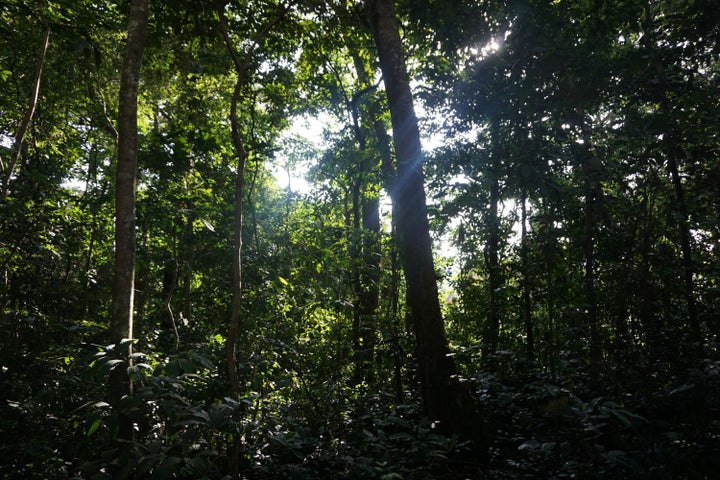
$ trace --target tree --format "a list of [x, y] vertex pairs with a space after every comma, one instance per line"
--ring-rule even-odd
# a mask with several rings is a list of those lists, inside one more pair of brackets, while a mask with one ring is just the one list
[[[118, 110], [118, 159], [116, 176], [115, 205], [115, 263], [110, 334], [110, 341], [120, 351], [123, 340], [133, 338], [133, 320], [135, 272], [135, 202], [138, 146], [137, 108], [140, 73], [147, 36], [148, 20], [148, 0], [133, 0], [129, 11], [126, 49], [121, 76]], [[112, 403], [118, 415], [118, 437], [123, 440], [131, 440], [133, 436], [133, 423], [124, 411], [122, 401], [124, 397], [132, 394], [132, 388], [126, 368], [119, 367], [112, 371], [109, 384]]]
[[449, 350], [440, 308], [426, 205], [420, 137], [393, 0], [370, 0], [367, 4], [367, 12], [377, 48], [391, 115], [397, 164], [397, 176], [391, 182], [390, 193], [397, 210], [397, 223], [400, 251], [407, 287], [407, 299], [416, 340], [416, 354], [425, 412], [433, 420], [439, 421], [442, 429], [449, 432], [460, 432], [466, 429], [476, 412], [470, 395], [457, 380], [457, 370]]
[[15, 133], [12, 154], [7, 166], [0, 162], [0, 173], [2, 176], [0, 187], [0, 201], [4, 202], [7, 198], [10, 187], [10, 182], [17, 164], [22, 154], [26, 134], [31, 123], [36, 109], [40, 92], [41, 79], [50, 37], [51, 30], [47, 19], [41, 10], [38, 15], [43, 29], [42, 39], [36, 61], [35, 68], [33, 85], [31, 91], [31, 97], [23, 119], [18, 123], [18, 127]]
[[[254, 35], [245, 51], [240, 54], [234, 44], [228, 28], [225, 10], [229, 2], [225, 0], [218, 3], [217, 10], [222, 34], [228, 52], [231, 56], [236, 76], [235, 85], [230, 102], [229, 118], [231, 127], [231, 137], [237, 161], [234, 200], [234, 222], [232, 276], [232, 304], [226, 341], [226, 358], [231, 395], [239, 401], [240, 388], [237, 364], [237, 351], [241, 322], [241, 312], [243, 285], [242, 253], [244, 213], [243, 208], [245, 193], [245, 172], [248, 155], [244, 142], [238, 114], [239, 103], [241, 99], [242, 89], [246, 86], [251, 71], [253, 56], [256, 50], [270, 33], [283, 19], [293, 3], [286, 6], [279, 5], [277, 13]], [[237, 434], [233, 436], [232, 446], [228, 455], [229, 473], [232, 478], [238, 478], [241, 438]]]
[[[57, 2], [4, 2], [0, 8], [0, 188], [7, 187], [0, 212], [0, 478], [223, 478], [391, 478], [526, 478], [535, 477], [702, 478], [712, 476], [719, 426], [709, 418], [718, 407], [717, 341], [720, 276], [719, 18], [714, 0], [654, 0], [643, 2], [425, 0], [348, 2], [344, 0], [293, 2], [282, 22], [273, 23], [288, 2], [257, 0], [151, 2], [135, 126], [121, 140], [136, 132], [134, 307], [122, 307], [134, 326], [108, 344], [114, 260], [113, 199], [118, 152], [114, 117], [127, 118], [129, 103], [110, 101], [120, 88], [129, 3], [65, 0]], [[477, 439], [478, 416], [473, 399], [494, 433], [484, 456], [448, 432]], [[310, 165], [302, 190], [289, 176]], [[108, 384], [128, 374], [118, 388], [108, 405]], [[330, 118], [320, 134], [308, 117]], [[441, 248], [433, 265], [428, 232]], [[47, 31], [52, 32], [46, 52], [40, 52]], [[288, 183], [271, 168], [284, 166]], [[458, 255], [443, 247], [451, 236]], [[406, 280], [400, 280], [399, 247]]]

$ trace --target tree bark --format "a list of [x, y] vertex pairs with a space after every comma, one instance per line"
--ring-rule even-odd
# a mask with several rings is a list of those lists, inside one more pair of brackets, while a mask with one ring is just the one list
[[[133, 338], [133, 309], [135, 270], [135, 204], [138, 143], [137, 118], [137, 106], [140, 72], [147, 35], [148, 13], [148, 0], [133, 0], [130, 7], [126, 50], [121, 75], [118, 114], [118, 159], [116, 179], [115, 207], [116, 211], [115, 228], [115, 263], [112, 301], [110, 342], [117, 345], [125, 338]], [[125, 440], [133, 440], [133, 425], [121, 407], [121, 398], [132, 393], [132, 387], [126, 368], [119, 367], [112, 371], [109, 381], [111, 400], [119, 418], [119, 427], [118, 438]]]
[[367, 4], [367, 12], [377, 48], [391, 115], [398, 168], [390, 193], [397, 208], [398, 238], [407, 287], [407, 299], [416, 340], [416, 353], [425, 413], [446, 432], [462, 432], [473, 419], [467, 416], [473, 406], [472, 397], [456, 380], [456, 367], [449, 351], [439, 302], [427, 213], [419, 129], [410, 88], [393, 0], [370, 0]]

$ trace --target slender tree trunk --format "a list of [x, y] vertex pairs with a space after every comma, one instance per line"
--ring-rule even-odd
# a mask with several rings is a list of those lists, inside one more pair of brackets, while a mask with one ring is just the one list
[[652, 212], [656, 206], [652, 196], [654, 187], [655, 172], [651, 172], [652, 183], [646, 188], [646, 192], [641, 203], [642, 213], [641, 232], [639, 286], [638, 292], [640, 301], [640, 315], [641, 323], [645, 331], [645, 338], [646, 352], [651, 365], [656, 363], [660, 349], [660, 338], [658, 321], [654, 307], [655, 301], [654, 290], [651, 285], [651, 259], [652, 237]]
[[172, 337], [173, 352], [177, 353], [180, 339], [174, 312], [172, 306], [173, 298], [177, 289], [179, 273], [179, 263], [177, 259], [177, 254], [175, 253], [172, 258], [165, 264], [163, 272], [162, 290], [163, 306], [164, 308], [161, 314], [162, 324], [164, 330], [163, 335], [163, 339]]
[[[390, 339], [393, 363], [393, 387], [395, 399], [398, 404], [404, 403], [402, 370], [405, 357], [400, 340], [401, 336], [405, 329], [401, 328], [399, 313], [399, 301], [400, 273], [397, 244], [393, 243], [390, 247], [391, 265], [390, 281], [387, 294], [388, 308], [386, 318], [390, 320], [391, 335]], [[371, 101], [370, 116], [373, 120], [373, 127], [377, 144], [377, 148], [380, 159], [382, 182], [387, 186], [387, 190], [391, 190], [391, 184], [396, 175], [396, 171], [393, 162], [391, 139], [387, 132], [386, 125], [380, 118], [380, 108], [376, 101]], [[391, 226], [391, 238], [396, 238], [397, 227], [396, 223], [398, 216], [396, 203], [392, 201]], [[378, 263], [378, 286], [380, 282], [380, 267]], [[380, 247], [378, 241], [378, 252]]]
[[356, 297], [356, 304], [354, 324], [355, 373], [353, 379], [354, 383], [364, 382], [371, 383], [374, 377], [373, 366], [377, 318], [377, 312], [379, 305], [380, 261], [380, 245], [379, 240], [380, 228], [379, 201], [377, 194], [368, 192], [368, 179], [372, 177], [372, 173], [377, 157], [368, 148], [366, 132], [371, 131], [374, 122], [372, 105], [369, 109], [370, 126], [367, 118], [360, 118], [360, 106], [364, 96], [376, 88], [368, 85], [369, 81], [364, 60], [353, 50], [352, 56], [359, 83], [363, 88], [354, 95], [348, 105], [352, 119], [356, 140], [361, 154], [361, 164], [357, 166], [357, 176], [353, 190], [353, 202], [354, 230], [357, 234], [355, 252], [356, 277], [354, 281]]
[[474, 403], [468, 392], [455, 380], [456, 366], [450, 355], [440, 308], [427, 214], [419, 130], [414, 108], [393, 0], [369, 0], [366, 5], [378, 52], [390, 109], [398, 169], [391, 191], [391, 196], [397, 207], [398, 238], [407, 287], [407, 297], [416, 339], [416, 353], [425, 413], [432, 419], [440, 422], [440, 429], [449, 432], [465, 431], [474, 418]]
[[363, 264], [361, 272], [360, 312], [361, 320], [361, 328], [363, 359], [365, 363], [365, 380], [369, 382], [373, 381], [373, 363], [375, 356], [376, 333], [377, 325], [377, 313], [379, 306], [380, 265], [380, 243], [379, 238], [380, 232], [379, 199], [375, 196], [370, 196], [366, 193], [363, 198], [362, 213], [362, 234]]
[[527, 190], [523, 187], [521, 193], [520, 205], [521, 207], [521, 265], [522, 271], [522, 313], [526, 336], [526, 356], [531, 361], [535, 359], [534, 330], [531, 303], [530, 267], [529, 263], [527, 231]]
[[28, 107], [15, 135], [13, 149], [9, 164], [2, 169], [2, 182], [0, 194], [0, 201], [6, 200], [9, 192], [11, 178], [22, 152], [26, 133], [31, 123], [37, 106], [39, 95], [43, 69], [46, 55], [49, 44], [50, 32], [50, 27], [44, 14], [40, 13], [40, 17], [41, 23], [44, 29], [40, 47], [35, 67], [34, 81], [31, 96]]
[[555, 214], [548, 200], [543, 207], [543, 222], [545, 232], [543, 236], [543, 264], [545, 271], [545, 276], [546, 290], [545, 301], [547, 313], [547, 329], [545, 332], [545, 349], [546, 353], [545, 358], [546, 363], [549, 364], [551, 376], [555, 379], [557, 372], [557, 362], [559, 351], [557, 326], [556, 311], [556, 293], [554, 272], [557, 267], [556, 255], [557, 243], [553, 222]]
[[[594, 384], [598, 380], [600, 362], [602, 355], [599, 326], [595, 271], [595, 256], [596, 204], [602, 192], [598, 177], [601, 166], [592, 146], [591, 132], [586, 120], [586, 115], [583, 105], [575, 105], [571, 120], [579, 130], [582, 140], [582, 145], [578, 146], [578, 154], [583, 185], [584, 202], [583, 207], [583, 216], [584, 236], [583, 240], [584, 260], [585, 325], [589, 330], [589, 371], [591, 380]], [[568, 92], [575, 93], [579, 90], [574, 78], [567, 70], [563, 69], [564, 78]]]
[[[363, 339], [361, 329], [361, 304], [362, 294], [361, 273], [362, 269], [361, 222], [361, 207], [360, 192], [361, 188], [360, 173], [355, 171], [356, 178], [351, 178], [351, 209], [347, 224], [349, 233], [349, 251], [351, 259], [351, 281], [354, 297], [352, 334], [353, 338], [353, 356], [355, 367], [351, 381], [355, 386], [364, 379], [365, 363], [363, 348]], [[359, 126], [356, 130], [356, 136], [361, 136]], [[359, 142], [360, 148], [364, 147], [364, 140]]]
[[487, 219], [487, 225], [489, 232], [488, 242], [485, 249], [485, 259], [488, 271], [489, 305], [483, 353], [483, 362], [489, 366], [494, 364], [494, 358], [498, 348], [500, 319], [499, 306], [499, 294], [501, 286], [499, 258], [500, 222], [498, 211], [501, 199], [499, 182], [500, 168], [500, 153], [497, 140], [498, 130], [496, 122], [493, 122], [493, 138], [492, 164], [490, 174], [490, 207]]
[[[261, 42], [282, 19], [288, 11], [289, 6], [282, 8], [278, 15], [257, 32], [251, 43], [241, 56], [236, 47], [230, 34], [225, 9], [229, 0], [222, 0], [218, 5], [217, 9], [222, 36], [233, 63], [236, 75], [236, 81], [231, 100], [229, 118], [231, 126], [231, 136], [237, 159], [234, 200], [234, 230], [232, 270], [233, 274], [231, 314], [228, 325], [228, 332], [225, 346], [230, 392], [234, 399], [240, 399], [240, 382], [237, 365], [237, 348], [241, 323], [242, 285], [242, 254], [243, 204], [245, 188], [245, 169], [248, 157], [242, 136], [238, 114], [238, 107], [242, 90], [248, 79], [253, 54]], [[240, 435], [236, 431], [228, 452], [228, 472], [231, 478], [239, 478], [239, 468], [241, 440]]]
[[[590, 376], [593, 382], [597, 381], [602, 353], [600, 338], [597, 300], [595, 270], [595, 252], [596, 204], [601, 192], [598, 180], [598, 168], [599, 162], [594, 153], [591, 141], [590, 130], [586, 122], [584, 110], [580, 106], [576, 110], [576, 124], [581, 132], [583, 142], [580, 154], [581, 170], [584, 183], [584, 239], [583, 243], [585, 258], [584, 278], [585, 296], [585, 314], [586, 324], [589, 329], [589, 351]], [[575, 88], [574, 83], [570, 81], [571, 90]]]
[[652, 9], [650, 3], [646, 1], [644, 22], [643, 26], [649, 34], [643, 36], [643, 44], [651, 53], [651, 60], [663, 91], [660, 103], [660, 112], [667, 120], [667, 124], [663, 133], [662, 144], [666, 159], [666, 168], [672, 184], [675, 197], [675, 207], [681, 254], [683, 268], [682, 277], [690, 331], [690, 362], [694, 364], [704, 357], [704, 341], [699, 321], [695, 296], [695, 288], [692, 246], [688, 210], [678, 162], [685, 154], [683, 149], [682, 139], [677, 133], [678, 128], [674, 121], [672, 100], [668, 95], [670, 90], [669, 81], [662, 61], [653, 54], [655, 50], [651, 40], [651, 33], [655, 29], [652, 14]]
[[[115, 264], [112, 303], [110, 338], [111, 343], [118, 344], [125, 338], [133, 338], [133, 309], [135, 270], [135, 203], [138, 142], [137, 119], [137, 103], [141, 65], [147, 36], [148, 14], [148, 0], [133, 0], [130, 6], [126, 50], [121, 75], [118, 115], [118, 155], [115, 202], [116, 215], [115, 224]], [[131, 420], [123, 411], [121, 404], [122, 397], [132, 394], [132, 386], [126, 369], [121, 366], [111, 372], [109, 383], [111, 401], [118, 415], [119, 423], [118, 438], [130, 441], [133, 437], [133, 426]]]
[[683, 277], [685, 299], [688, 313], [688, 322], [690, 327], [692, 359], [691, 363], [695, 363], [704, 356], [703, 340], [699, 322], [695, 297], [694, 272], [690, 229], [688, 220], [689, 216], [684, 189], [679, 171], [677, 159], [679, 155], [678, 141], [669, 127], [668, 132], [664, 137], [667, 155], [667, 169], [674, 189], [677, 224], [683, 269]]
[[[233, 59], [237, 77], [232, 97], [229, 117], [231, 125], [231, 136], [237, 159], [234, 198], [234, 226], [232, 270], [232, 293], [231, 310], [225, 347], [230, 393], [233, 399], [240, 399], [240, 383], [237, 364], [237, 349], [241, 319], [242, 287], [242, 239], [244, 184], [244, 173], [248, 155], [245, 149], [241, 134], [237, 112], [241, 90], [247, 78], [250, 64], [250, 53], [242, 62], [234, 45], [227, 26], [227, 20], [224, 10], [227, 2], [221, 2], [218, 11], [221, 29], [227, 48]], [[227, 454], [229, 476], [234, 479], [239, 478], [241, 442], [239, 432], [234, 432]]]

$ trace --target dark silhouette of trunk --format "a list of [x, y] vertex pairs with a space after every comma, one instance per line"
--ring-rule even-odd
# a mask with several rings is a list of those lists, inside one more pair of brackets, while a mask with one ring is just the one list
[[[111, 316], [110, 342], [117, 345], [123, 340], [133, 336], [133, 309], [135, 270], [135, 204], [138, 143], [137, 118], [137, 103], [141, 65], [147, 36], [148, 12], [148, 0], [132, 0], [130, 8], [125, 56], [121, 73], [118, 114], [118, 158], [116, 178], [115, 207], [115, 261]], [[109, 386], [111, 402], [118, 416], [118, 439], [133, 440], [133, 424], [121, 405], [122, 398], [132, 394], [132, 387], [127, 370], [122, 365], [112, 370], [109, 380]]]
[[[576, 107], [573, 121], [581, 134], [582, 144], [577, 147], [577, 158], [579, 162], [583, 183], [583, 193], [584, 197], [583, 214], [584, 235], [583, 240], [584, 263], [585, 324], [589, 330], [589, 368], [590, 378], [594, 383], [598, 380], [599, 370], [602, 353], [600, 338], [595, 273], [595, 252], [596, 206], [602, 192], [598, 178], [602, 167], [594, 152], [590, 131], [585, 118], [585, 110], [581, 107]], [[571, 77], [567, 76], [567, 80], [571, 91], [575, 91], [576, 87]]]
[[[361, 228], [361, 201], [360, 197], [361, 181], [357, 178], [353, 178], [351, 189], [351, 219], [348, 218], [350, 235], [349, 242], [350, 246], [349, 250], [351, 258], [351, 282], [354, 294], [353, 323], [352, 327], [353, 343], [353, 356], [355, 368], [351, 382], [356, 385], [364, 378], [366, 365], [361, 323], [361, 300], [363, 287], [361, 277], [362, 263]], [[364, 147], [364, 140], [358, 142], [362, 151]], [[360, 135], [358, 127], [355, 135]]]
[[184, 268], [182, 286], [184, 305], [182, 315], [184, 324], [187, 325], [192, 321], [193, 311], [192, 285], [194, 266], [194, 243], [193, 220], [192, 216], [187, 217], [184, 227], [183, 242], [185, 254]]
[[[584, 310], [585, 326], [589, 331], [589, 370], [591, 381], [595, 384], [598, 379], [600, 362], [602, 354], [600, 339], [595, 272], [595, 245], [596, 213], [597, 203], [602, 193], [601, 186], [598, 179], [602, 168], [601, 162], [596, 156], [592, 143], [591, 132], [586, 120], [586, 113], [582, 104], [574, 104], [569, 120], [579, 130], [581, 141], [580, 145], [573, 143], [576, 159], [579, 163], [584, 200], [583, 205], [583, 215], [584, 287], [585, 301]], [[563, 67], [563, 81], [568, 92], [568, 98], [581, 98], [580, 89], [576, 83], [575, 78], [567, 69]], [[563, 6], [563, 12], [567, 9]]]
[[[400, 270], [397, 245], [393, 242], [390, 247], [391, 265], [390, 282], [387, 289], [386, 299], [388, 307], [385, 318], [390, 321], [391, 333], [390, 339], [393, 363], [393, 391], [397, 403], [402, 404], [404, 400], [402, 368], [404, 364], [405, 355], [400, 340], [401, 336], [405, 330], [399, 316], [399, 302]], [[377, 149], [380, 156], [382, 180], [388, 191], [392, 188], [392, 180], [397, 175], [393, 161], [391, 139], [387, 132], [385, 123], [380, 119], [380, 109], [377, 102], [373, 101], [370, 106], [370, 116], [373, 120], [373, 127], [377, 144]], [[397, 238], [397, 230], [396, 221], [398, 217], [396, 204], [392, 201], [391, 230], [391, 238]], [[379, 264], [377, 274], [380, 275]]]
[[528, 359], [532, 361], [535, 357], [534, 336], [534, 330], [531, 303], [531, 287], [530, 268], [528, 255], [527, 222], [527, 190], [522, 186], [520, 203], [521, 211], [521, 251], [522, 285], [522, 315], [525, 328], [526, 338], [526, 355]]
[[[231, 126], [231, 136], [237, 160], [235, 180], [234, 207], [232, 278], [232, 296], [231, 313], [226, 341], [226, 357], [230, 390], [234, 398], [239, 398], [240, 388], [237, 367], [237, 345], [241, 319], [240, 318], [242, 295], [242, 237], [244, 186], [244, 173], [248, 155], [241, 134], [238, 116], [238, 105], [242, 89], [247, 79], [250, 66], [250, 53], [246, 54], [244, 59], [240, 58], [230, 35], [224, 10], [228, 2], [221, 2], [218, 7], [218, 12], [222, 34], [228, 51], [232, 57], [237, 77], [231, 100], [229, 118]], [[237, 472], [232, 472], [232, 476], [237, 476]]]
[[652, 366], [658, 361], [662, 343], [660, 323], [656, 306], [658, 298], [657, 288], [653, 286], [651, 273], [653, 236], [653, 217], [652, 212], [656, 209], [654, 196], [657, 189], [657, 173], [654, 168], [648, 173], [641, 206], [642, 214], [640, 229], [640, 265], [638, 295], [640, 302], [640, 321], [645, 332], [646, 353]]
[[493, 368], [495, 355], [498, 347], [500, 322], [499, 303], [499, 296], [502, 282], [500, 277], [499, 252], [500, 232], [499, 205], [501, 200], [499, 179], [500, 173], [500, 155], [498, 138], [499, 132], [497, 121], [493, 120], [492, 125], [492, 130], [491, 134], [493, 138], [492, 163], [490, 170], [490, 189], [489, 210], [487, 218], [488, 238], [484, 253], [488, 274], [489, 303], [483, 353], [483, 361], [488, 367]]
[[[359, 82], [364, 87], [348, 101], [348, 107], [351, 117], [356, 141], [361, 152], [361, 164], [357, 165], [356, 175], [353, 186], [353, 230], [356, 234], [353, 243], [354, 286], [356, 299], [353, 327], [355, 370], [352, 381], [357, 384], [363, 381], [371, 383], [373, 379], [373, 362], [374, 358], [377, 315], [379, 305], [380, 261], [380, 249], [379, 236], [380, 232], [379, 199], [377, 195], [368, 191], [369, 179], [372, 175], [376, 157], [368, 148], [366, 134], [367, 130], [372, 130], [372, 107], [369, 119], [360, 117], [360, 105], [366, 95], [374, 90], [375, 86], [367, 86], [369, 81], [362, 58], [355, 52], [351, 52]], [[367, 127], [368, 119], [371, 124]]]
[[679, 161], [686, 155], [684, 148], [682, 135], [678, 131], [678, 127], [675, 122], [673, 100], [669, 95], [671, 86], [662, 61], [655, 53], [655, 45], [652, 41], [655, 25], [653, 21], [651, 5], [647, 1], [644, 13], [643, 27], [648, 33], [642, 37], [643, 46], [651, 53], [651, 64], [654, 69], [662, 94], [660, 100], [660, 114], [667, 120], [662, 135], [662, 148], [666, 158], [666, 167], [673, 189], [675, 197], [675, 210], [683, 270], [682, 274], [690, 337], [690, 364], [697, 364], [704, 356], [704, 341], [699, 321], [695, 296], [694, 271], [692, 245], [689, 221], [689, 214], [683, 185], [680, 173]]
[[555, 213], [550, 204], [550, 201], [545, 201], [542, 207], [543, 212], [542, 214], [543, 242], [542, 246], [543, 256], [543, 265], [545, 272], [545, 280], [546, 288], [545, 303], [547, 311], [547, 328], [544, 333], [545, 343], [545, 363], [550, 365], [551, 376], [555, 379], [557, 372], [557, 363], [559, 351], [557, 326], [556, 311], [556, 297], [555, 276], [554, 272], [557, 267], [557, 241], [553, 221], [555, 217]]
[[695, 296], [694, 273], [693, 259], [689, 221], [689, 215], [683, 187], [678, 165], [677, 158], [682, 154], [682, 150], [679, 146], [679, 140], [669, 126], [668, 132], [664, 137], [664, 143], [667, 156], [667, 169], [671, 179], [675, 196], [675, 205], [677, 225], [682, 259], [684, 292], [692, 345], [690, 349], [691, 353], [691, 364], [695, 364], [704, 357], [704, 348], [702, 334], [700, 327]]
[[599, 372], [599, 365], [601, 356], [599, 334], [595, 272], [595, 248], [594, 243], [595, 221], [595, 208], [597, 185], [594, 179], [594, 173], [590, 165], [589, 158], [584, 158], [582, 165], [582, 171], [585, 178], [584, 225], [584, 238], [585, 270], [584, 274], [585, 288], [585, 310], [586, 322], [590, 330], [590, 376], [593, 381], [597, 380]]
[[380, 243], [379, 238], [380, 232], [379, 199], [374, 195], [370, 196], [366, 194], [363, 199], [362, 212], [362, 267], [360, 281], [361, 288], [359, 300], [360, 310], [361, 357], [364, 363], [365, 379], [370, 383], [373, 379], [373, 366], [376, 338], [377, 311], [379, 307], [380, 261]]
[[370, 0], [367, 4], [367, 12], [377, 48], [392, 120], [395, 149], [398, 167], [390, 192], [397, 209], [396, 219], [401, 258], [405, 273], [408, 305], [416, 339], [416, 353], [425, 413], [433, 420], [439, 421], [441, 430], [448, 432], [467, 432], [475, 417], [474, 402], [468, 391], [456, 379], [456, 367], [449, 350], [439, 303], [427, 212], [419, 130], [407, 73], [393, 0]]
[[31, 96], [28, 107], [15, 135], [13, 148], [11, 157], [7, 166], [2, 165], [0, 160], [0, 167], [2, 167], [2, 182], [0, 196], [0, 201], [6, 200], [9, 192], [11, 178], [22, 153], [26, 133], [32, 121], [37, 105], [39, 96], [41, 79], [51, 31], [46, 17], [40, 12], [40, 20], [43, 27], [43, 35], [35, 66], [34, 81]]

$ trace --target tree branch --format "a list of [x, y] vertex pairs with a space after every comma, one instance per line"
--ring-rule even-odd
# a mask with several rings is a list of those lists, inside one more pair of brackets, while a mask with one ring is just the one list
[[22, 151], [26, 133], [34, 115], [37, 106], [44, 63], [49, 43], [50, 31], [50, 27], [44, 14], [40, 12], [40, 21], [44, 29], [40, 50], [36, 62], [33, 88], [28, 108], [15, 136], [15, 141], [11, 158], [2, 178], [2, 190], [0, 193], [0, 201], [4, 201], [7, 197], [9, 190], [9, 183]]

